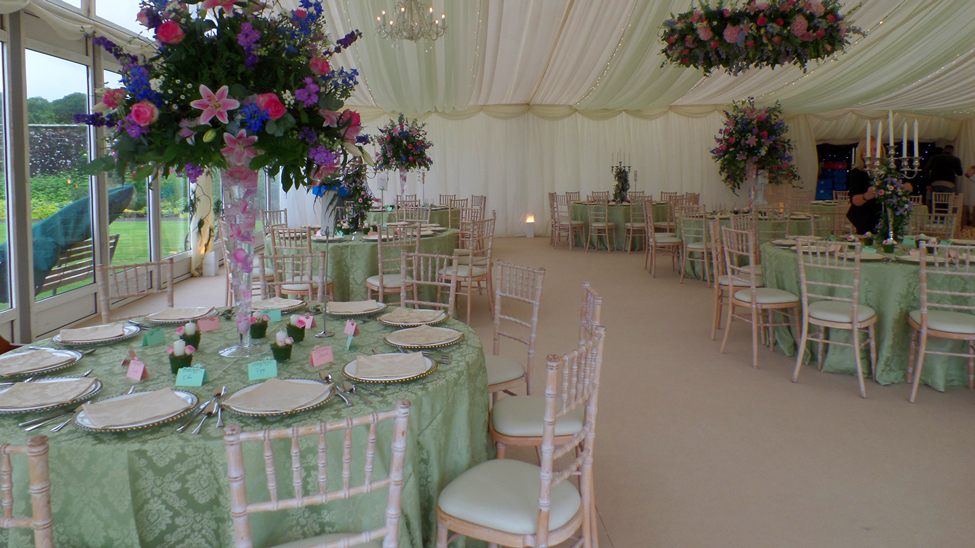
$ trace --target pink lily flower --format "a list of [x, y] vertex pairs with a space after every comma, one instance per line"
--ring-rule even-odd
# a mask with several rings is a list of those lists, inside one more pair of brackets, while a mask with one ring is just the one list
[[178, 139], [186, 139], [190, 145], [194, 145], [196, 133], [189, 129], [197, 125], [196, 121], [187, 119], [179, 121], [179, 127], [181, 128], [177, 134]]
[[229, 88], [225, 85], [218, 89], [216, 93], [212, 92], [206, 85], [200, 85], [201, 98], [190, 103], [192, 107], [203, 110], [199, 120], [199, 125], [208, 124], [212, 118], [216, 118], [226, 125], [229, 121], [227, 112], [240, 106], [239, 101], [227, 97], [229, 93]]
[[236, 136], [226, 133], [223, 135], [226, 146], [220, 151], [231, 165], [242, 165], [248, 162], [250, 158], [255, 158], [257, 154], [252, 145], [259, 139], [255, 136], [246, 136], [246, 131], [241, 129]]
[[234, 0], [205, 0], [202, 5], [202, 9], [206, 10], [218, 8], [222, 8], [226, 12], [231, 12], [233, 8]]

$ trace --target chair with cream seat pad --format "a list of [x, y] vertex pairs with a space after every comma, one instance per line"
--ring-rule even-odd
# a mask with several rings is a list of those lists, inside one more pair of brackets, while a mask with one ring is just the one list
[[[656, 255], [658, 250], [671, 253], [672, 261], [672, 269], [675, 270], [677, 257], [679, 255], [682, 241], [679, 237], [663, 232], [656, 232], [656, 230], [647, 230], [645, 235], [647, 239], [646, 244], [645, 268], [655, 277]], [[643, 203], [644, 214], [649, 223], [652, 218], [652, 200], [645, 200]]]
[[[652, 221], [652, 216], [648, 219], [645, 214], [643, 206], [644, 199], [641, 192], [640, 196], [636, 196], [631, 192], [629, 198], [629, 212], [630, 220], [624, 224], [624, 236], [625, 246], [628, 253], [632, 250], [632, 246], [634, 239], [638, 242], [645, 239], [648, 223]], [[641, 238], [637, 239], [638, 235]]]
[[[454, 249], [454, 262], [458, 264], [457, 275], [449, 278], [457, 285], [457, 295], [465, 296], [467, 307], [467, 316], [466, 323], [470, 324], [470, 315], [474, 291], [476, 286], [478, 293], [487, 290], [489, 304], [493, 313], [494, 307], [493, 282], [491, 274], [494, 232], [497, 215], [493, 210], [491, 218], [476, 221], [462, 222], [460, 237], [461, 249]], [[466, 254], [460, 255], [463, 250]]]
[[[166, 293], [168, 307], [174, 307], [174, 257], [168, 257], [160, 261], [143, 263], [100, 265], [96, 266], [97, 294], [98, 305], [103, 323], [111, 322], [111, 303], [134, 297], [141, 297], [159, 293]], [[115, 318], [116, 321], [128, 318]]]
[[607, 191], [607, 196], [603, 196], [599, 193], [594, 192], [587, 203], [589, 236], [586, 241], [586, 251], [589, 250], [590, 241], [595, 237], [594, 247], [598, 249], [600, 235], [605, 238], [607, 251], [615, 250], [616, 227], [615, 223], [609, 221], [608, 214], [608, 208], [609, 204]]
[[[545, 270], [532, 268], [498, 261], [494, 266], [494, 334], [493, 354], [485, 356], [489, 389], [495, 403], [500, 392], [512, 394], [511, 390], [525, 383], [527, 395], [532, 395], [532, 374], [534, 361], [536, 336]], [[524, 344], [527, 348], [527, 357], [524, 363], [500, 355], [502, 338]], [[518, 315], [530, 305], [530, 316]]]
[[577, 233], [585, 239], [586, 233], [586, 222], [571, 219], [571, 207], [572, 199], [569, 192], [564, 195], [555, 195], [556, 202], [557, 228], [558, 232], [554, 244], [557, 247], [561, 240], [563, 233], [567, 236], [570, 250], [574, 247], [575, 241], [575, 237]]
[[[920, 308], [909, 313], [908, 322], [912, 329], [912, 336], [909, 354], [907, 380], [912, 383], [910, 402], [914, 403], [920, 382], [926, 355], [930, 354], [968, 358], [969, 390], [975, 389], [975, 292], [970, 289], [975, 283], [975, 257], [969, 247], [946, 245], [929, 245], [925, 242], [920, 243], [921, 259], [919, 265], [920, 291]], [[928, 349], [928, 337], [965, 342], [966, 353], [932, 350]], [[917, 349], [917, 365], [915, 370], [915, 349]]]
[[[547, 362], [547, 378], [542, 415], [535, 420], [542, 425], [540, 466], [517, 461], [495, 460], [479, 464], [454, 479], [439, 495], [437, 509], [437, 548], [447, 548], [450, 531], [496, 545], [512, 547], [553, 546], [569, 539], [579, 530], [581, 537], [575, 545], [596, 546], [596, 522], [593, 492], [592, 462], [599, 381], [603, 352], [605, 328], [596, 326], [590, 339], [570, 353], [560, 357], [549, 356]], [[559, 420], [576, 413], [582, 408], [583, 425], [574, 435], [560, 436], [557, 432]], [[554, 461], [566, 455], [569, 463], [561, 468], [555, 468]], [[579, 476], [579, 488], [566, 480], [573, 475]], [[526, 399], [529, 395], [501, 399], [498, 404], [510, 400]]]
[[378, 228], [378, 273], [366, 279], [367, 299], [372, 299], [374, 293], [378, 294], [378, 299], [381, 303], [387, 295], [391, 294], [400, 295], [403, 284], [409, 284], [410, 280], [404, 280], [400, 274], [401, 252], [418, 253], [420, 240], [419, 234], [420, 230], [419, 225], [410, 225], [402, 227], [396, 227], [386, 226]]
[[[450, 281], [456, 276], [458, 266], [452, 255], [409, 253], [402, 251], [401, 256], [401, 267], [399, 279], [407, 279], [411, 281], [406, 284], [401, 284], [400, 305], [405, 308], [443, 310], [449, 318], [453, 318], [455, 310], [456, 285]], [[436, 299], [432, 301], [424, 301], [419, 298], [421, 287], [431, 288], [436, 293]], [[445, 291], [447, 296], [446, 302], [442, 302]], [[412, 299], [408, 297], [408, 287], [411, 291]]]
[[[859, 303], [860, 287], [861, 242], [830, 242], [799, 237], [797, 241], [802, 307], [802, 332], [793, 379], [796, 383], [802, 366], [808, 341], [818, 342], [817, 357], [818, 369], [822, 369], [826, 345], [853, 346], [855, 363], [861, 397], [866, 398], [861, 359], [863, 346], [869, 344], [871, 373], [876, 379], [876, 343], [874, 326], [878, 320], [876, 312], [870, 307]], [[829, 339], [826, 329], [851, 330], [853, 341], [849, 343]], [[809, 332], [811, 324], [819, 327], [817, 336], [810, 337]], [[868, 340], [861, 342], [860, 336], [861, 330], [866, 330]]]
[[[227, 455], [231, 513], [236, 548], [252, 548], [249, 514], [329, 504], [334, 501], [353, 499], [388, 487], [384, 526], [380, 528], [360, 533], [332, 533], [278, 545], [277, 548], [308, 548], [312, 547], [341, 548], [356, 546], [394, 548], [398, 545], [399, 523], [401, 519], [401, 499], [404, 477], [407, 430], [410, 412], [410, 401], [398, 400], [392, 410], [326, 423], [270, 430], [244, 432], [239, 425], [228, 425], [223, 436]], [[249, 503], [246, 485], [246, 472], [243, 443], [263, 442], [265, 475], [269, 500]], [[272, 440], [290, 440], [293, 498], [279, 498]], [[317, 438], [315, 458], [318, 479], [316, 492], [304, 494], [302, 463], [299, 439], [306, 436]], [[390, 456], [389, 473], [386, 478], [377, 480], [373, 476], [374, 462], [377, 452], [377, 430], [383, 422], [392, 422], [392, 438], [388, 452]], [[342, 443], [343, 436], [350, 439], [352, 430], [366, 428], [369, 433], [364, 456], [353, 458], [353, 443]], [[341, 447], [342, 477], [329, 481], [328, 470], [332, 451], [323, 450], [327, 437], [332, 448]], [[364, 475], [348, 474], [351, 463], [363, 463]], [[351, 476], [362, 479], [362, 485], [351, 485]], [[387, 454], [385, 448], [377, 453]]]
[[[733, 286], [746, 283], [748, 287], [732, 292], [729, 304], [728, 319], [720, 353], [724, 353], [730, 332], [732, 320], [738, 319], [751, 324], [753, 368], [757, 368], [758, 360], [759, 332], [768, 333], [767, 341], [770, 348], [774, 349], [775, 340], [774, 327], [793, 327], [794, 332], [798, 332], [797, 320], [799, 312], [799, 297], [783, 290], [758, 286], [759, 276], [757, 268], [744, 268], [748, 265], [757, 265], [755, 250], [756, 237], [752, 230], [739, 230], [728, 227], [721, 227], [721, 235], [726, 270]], [[776, 322], [774, 316], [775, 312], [790, 318], [791, 322]], [[739, 314], [735, 312], [737, 308], [745, 308], [749, 312]]]
[[297, 296], [307, 300], [319, 302], [323, 301], [326, 286], [330, 296], [335, 285], [330, 277], [326, 282], [324, 277], [325, 251], [317, 253], [283, 254], [275, 255], [270, 258], [271, 264], [271, 276], [261, 280], [261, 294], [266, 298], [273, 296], [287, 298]]
[[677, 220], [681, 230], [682, 250], [681, 271], [680, 284], [684, 281], [690, 263], [700, 263], [703, 272], [701, 277], [711, 286], [711, 271], [710, 250], [712, 235], [709, 230], [707, 218], [703, 211], [703, 206], [691, 205], [685, 205], [677, 211]]
[[[717, 330], [721, 328], [721, 318], [724, 307], [731, 296], [731, 292], [749, 286], [748, 281], [741, 279], [734, 279], [727, 272], [724, 260], [724, 251], [721, 241], [720, 221], [716, 219], [709, 220], [711, 233], [713, 236], [711, 249], [712, 255], [712, 262], [714, 266], [715, 281], [714, 288], [715, 292], [713, 321], [712, 326], [711, 340], [715, 340]], [[762, 276], [757, 273], [756, 278], [756, 286], [763, 286]], [[743, 267], [744, 272], [750, 272]]]
[[[5, 443], [0, 445], [0, 477], [2, 477], [2, 498], [3, 516], [0, 520], [0, 529], [28, 528], [33, 530], [35, 548], [55, 548], [55, 543], [51, 499], [51, 483], [49, 467], [49, 445], [47, 436], [35, 436], [28, 439], [26, 444], [20, 445]], [[31, 512], [31, 517], [15, 517], [14, 480], [28, 478], [29, 488], [25, 485], [16, 489], [17, 494], [29, 492]], [[14, 473], [14, 462], [10, 455], [26, 455], [26, 473]], [[15, 505], [18, 510], [26, 506], [25, 502]]]

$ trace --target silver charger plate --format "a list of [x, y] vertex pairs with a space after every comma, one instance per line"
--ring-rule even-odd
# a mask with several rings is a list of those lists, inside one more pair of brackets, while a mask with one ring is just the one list
[[[87, 399], [100, 391], [103, 385], [100, 380], [96, 378], [93, 384], [87, 391], [76, 397], [68, 401], [55, 404], [50, 404], [39, 406], [32, 406], [20, 408], [0, 407], [0, 414], [11, 414], [40, 412], [72, 405]], [[35, 383], [63, 382], [80, 379], [84, 377], [49, 377], [51, 378], [38, 379], [31, 382]], [[9, 386], [0, 388], [0, 394], [10, 389], [13, 386]]]
[[179, 325], [218, 315], [219, 311], [214, 307], [211, 311], [205, 314], [197, 316], [191, 318], [187, 318], [168, 320], [153, 319], [148, 315], [144, 317], [144, 321], [154, 324], [161, 325]]
[[[48, 373], [61, 370], [71, 366], [83, 357], [82, 353], [74, 350], [50, 348], [46, 348], [42, 350], [32, 349], [29, 352], [48, 352], [55, 355], [73, 358], [65, 363], [4, 375], [0, 375], [0, 378], [14, 378]], [[4, 359], [8, 359], [19, 354], [24, 354], [28, 352], [19, 352], [17, 353], [11, 352], [0, 357], [0, 363]]]
[[60, 334], [54, 336], [51, 340], [55, 343], [70, 346], [85, 346], [99, 344], [103, 344], [121, 341], [134, 337], [141, 331], [140, 327], [135, 325], [123, 325], [124, 334], [122, 336], [112, 338], [80, 342], [62, 342], [61, 339]]
[[[195, 394], [181, 390], [173, 389], [174, 394], [184, 400], [187, 405], [184, 409], [163, 417], [146, 421], [141, 421], [124, 425], [99, 428], [93, 425], [87, 417], [84, 410], [79, 411], [74, 418], [74, 424], [82, 429], [94, 432], [123, 432], [143, 429], [176, 420], [186, 415], [193, 410], [200, 400]], [[125, 394], [102, 400], [102, 403], [135, 397], [139, 397], [146, 392], [136, 392], [131, 394]]]
[[428, 376], [438, 368], [438, 362], [428, 357], [424, 356], [427, 368], [424, 372], [416, 375], [405, 375], [397, 377], [383, 378], [362, 377], [357, 375], [356, 368], [357, 361], [353, 360], [344, 366], [342, 372], [345, 377], [355, 382], [382, 384], [410, 381]]
[[[392, 346], [405, 349], [431, 349], [444, 347], [459, 343], [464, 340], [464, 333], [451, 329], [449, 329], [457, 334], [453, 337], [438, 343], [414, 345], [399, 342], [395, 342], [396, 333], [400, 333], [402, 330], [387, 334], [383, 336], [383, 341]], [[394, 340], [390, 340], [390, 336], [394, 336]], [[450, 328], [436, 328], [439, 329], [448, 329]]]
[[372, 314], [384, 310], [389, 306], [385, 303], [376, 303], [379, 305], [376, 309], [366, 311], [358, 312], [337, 312], [327, 311], [326, 313], [331, 316], [342, 317], [347, 317], [362, 316]]
[[428, 321], [410, 322], [397, 322], [384, 319], [385, 315], [377, 318], [377, 321], [386, 325], [402, 328], [411, 327], [416, 327], [422, 325], [433, 325], [444, 322], [448, 317], [444, 311], [440, 311], [440, 315], [436, 319]]
[[283, 381], [307, 384], [316, 384], [330, 386], [325, 395], [291, 411], [272, 412], [256, 411], [250, 411], [235, 407], [230, 400], [234, 395], [246, 393], [258, 387], [262, 383], [257, 383], [240, 389], [235, 392], [226, 398], [221, 404], [226, 409], [236, 414], [253, 417], [267, 417], [288, 415], [298, 413], [318, 407], [325, 404], [334, 397], [336, 390], [334, 384], [324, 383], [310, 379], [291, 378], [287, 379], [282, 379]]

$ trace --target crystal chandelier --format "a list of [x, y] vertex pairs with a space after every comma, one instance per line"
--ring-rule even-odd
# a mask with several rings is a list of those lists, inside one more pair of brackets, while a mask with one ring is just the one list
[[407, 40], [415, 42], [422, 40], [434, 41], [443, 36], [447, 28], [444, 14], [438, 19], [433, 19], [433, 7], [426, 8], [417, 0], [403, 0], [397, 4], [394, 13], [388, 15], [384, 9], [377, 19], [377, 31], [380, 37], [391, 39], [394, 43], [400, 40]]

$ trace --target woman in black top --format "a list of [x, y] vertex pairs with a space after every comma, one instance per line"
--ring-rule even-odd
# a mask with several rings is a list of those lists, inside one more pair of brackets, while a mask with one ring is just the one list
[[[880, 218], [882, 206], [876, 199], [876, 194], [871, 176], [864, 170], [865, 141], [863, 141], [857, 151], [862, 151], [853, 167], [849, 172], [847, 186], [850, 203], [847, 218], [853, 225], [857, 234], [863, 234], [876, 231]], [[902, 183], [910, 191], [912, 187], [909, 183]]]

